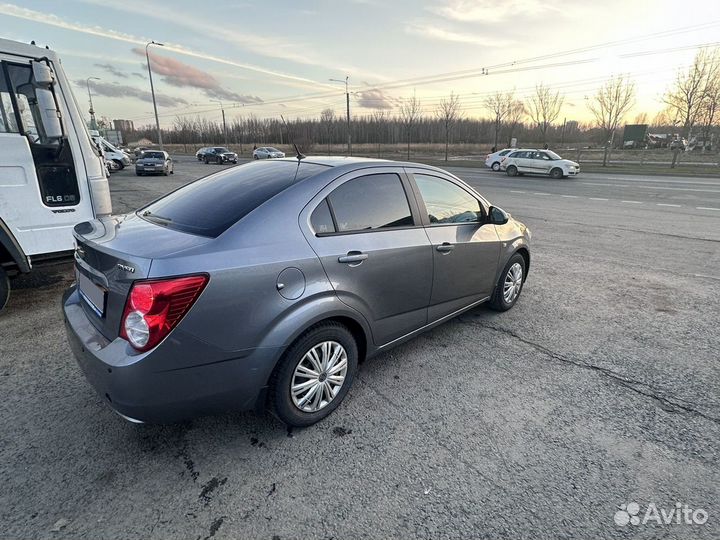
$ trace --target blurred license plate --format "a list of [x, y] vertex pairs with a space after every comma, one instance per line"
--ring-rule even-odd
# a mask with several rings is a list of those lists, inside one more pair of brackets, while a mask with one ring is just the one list
[[78, 273], [78, 282], [80, 295], [97, 314], [102, 317], [104, 313], [105, 301], [105, 290], [96, 285], [87, 277], [83, 273]]

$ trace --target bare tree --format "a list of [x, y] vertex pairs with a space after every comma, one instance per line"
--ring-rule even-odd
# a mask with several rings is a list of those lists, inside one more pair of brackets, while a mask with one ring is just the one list
[[547, 132], [549, 128], [559, 115], [564, 101], [564, 97], [560, 95], [559, 91], [554, 93], [542, 83], [535, 88], [535, 94], [531, 96], [527, 106], [527, 113], [533, 122], [541, 132], [543, 145], [547, 142]]
[[702, 108], [704, 99], [712, 87], [720, 69], [720, 50], [701, 49], [696, 56], [692, 65], [686, 73], [678, 73], [675, 81], [672, 86], [663, 97], [663, 101], [667, 105], [669, 110], [677, 116], [683, 127], [682, 136], [689, 139], [694, 125]]
[[598, 127], [602, 130], [604, 145], [603, 166], [607, 166], [608, 156], [613, 143], [615, 133], [628, 112], [635, 102], [635, 86], [633, 82], [623, 75], [612, 78], [599, 88], [595, 96], [588, 101], [588, 107], [595, 118]]
[[328, 154], [330, 154], [331, 136], [331, 132], [333, 125], [335, 121], [335, 114], [334, 110], [328, 108], [322, 111], [320, 117], [320, 122], [323, 126], [325, 134], [326, 141]]
[[526, 115], [526, 111], [525, 106], [521, 100], [514, 100], [510, 105], [507, 117], [506, 118], [506, 123], [508, 130], [508, 147], [512, 147], [512, 141], [515, 130], [522, 122]]
[[386, 114], [384, 110], [376, 109], [372, 114], [372, 119], [375, 125], [375, 135], [377, 139], [378, 151], [378, 158], [381, 154], [381, 142], [383, 138], [383, 135], [381, 131], [385, 126], [386, 122]]
[[701, 129], [702, 149], [703, 153], [709, 146], [708, 141], [711, 141], [711, 133], [720, 116], [720, 70], [712, 79], [709, 83], [703, 99], [698, 116], [698, 120]]
[[448, 162], [448, 151], [450, 136], [452, 131], [461, 115], [460, 110], [460, 97], [451, 92], [449, 99], [442, 98], [436, 114], [443, 126], [445, 139], [445, 161]]
[[491, 112], [494, 130], [494, 147], [497, 147], [500, 131], [504, 122], [510, 113], [510, 110], [514, 102], [514, 92], [503, 93], [499, 91], [483, 99], [483, 107]]
[[647, 113], [643, 112], [638, 114], [637, 114], [634, 119], [634, 124], [648, 124], [648, 117]]
[[413, 97], [404, 101], [403, 102], [400, 107], [400, 117], [406, 133], [407, 143], [407, 159], [410, 160], [410, 145], [412, 129], [422, 114], [422, 108], [421, 103], [413, 93]]

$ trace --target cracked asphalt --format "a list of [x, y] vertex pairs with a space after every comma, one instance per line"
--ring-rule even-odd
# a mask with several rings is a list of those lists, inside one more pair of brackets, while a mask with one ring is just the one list
[[[13, 295], [0, 320], [0, 530], [3, 538], [171, 539], [240, 538], [611, 538], [719, 538], [720, 369], [720, 178], [681, 178], [584, 174], [576, 179], [512, 178], [482, 170], [450, 168], [495, 203], [528, 224], [533, 230], [533, 259], [529, 277], [516, 308], [501, 315], [481, 307], [364, 364], [346, 401], [332, 416], [314, 427], [290, 432], [271, 417], [249, 413], [203, 418], [172, 426], [135, 426], [112, 413], [84, 380], [66, 344], [59, 306], [60, 294], [73, 278], [67, 263], [16, 281]], [[115, 210], [126, 211], [214, 168], [180, 157], [174, 177], [137, 178], [126, 170], [110, 177]], [[706, 524], [615, 525], [613, 515], [629, 502], [671, 510], [677, 502], [708, 512]]]

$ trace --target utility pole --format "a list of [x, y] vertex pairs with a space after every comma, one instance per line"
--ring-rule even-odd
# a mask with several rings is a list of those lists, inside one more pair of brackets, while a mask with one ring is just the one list
[[346, 76], [345, 80], [333, 79], [329, 79], [330, 81], [335, 82], [344, 83], [346, 92], [346, 102], [347, 124], [347, 147], [348, 155], [352, 155], [351, 130], [350, 103], [348, 84], [349, 76]]
[[219, 100], [210, 100], [213, 102], [219, 103], [221, 108], [222, 117], [223, 125], [223, 131], [224, 143], [226, 147], [228, 144], [226, 121], [225, 112], [221, 101]]
[[87, 87], [89, 100], [89, 110], [91, 122], [91, 130], [97, 130], [97, 124], [95, 116], [95, 112], [93, 106], [91, 93], [89, 83], [90, 80], [101, 80], [97, 77], [88, 77], [86, 80]]
[[164, 46], [164, 44], [152, 41], [147, 43], [145, 48], [147, 65], [148, 69], [154, 113], [155, 116], [157, 133], [160, 150], [164, 150], [163, 146], [162, 137], [159, 120], [156, 101], [154, 92], [154, 88], [151, 68], [148, 51], [148, 47], [151, 45]]

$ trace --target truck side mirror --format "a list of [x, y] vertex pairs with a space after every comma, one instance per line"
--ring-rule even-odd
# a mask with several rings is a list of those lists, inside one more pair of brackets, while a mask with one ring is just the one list
[[43, 62], [32, 62], [33, 74], [35, 82], [40, 85], [53, 85], [55, 81], [55, 77], [53, 72], [47, 64]]
[[52, 91], [41, 88], [36, 88], [36, 97], [40, 114], [46, 137], [50, 139], [57, 139], [62, 138], [63, 134], [62, 128], [56, 103]]

